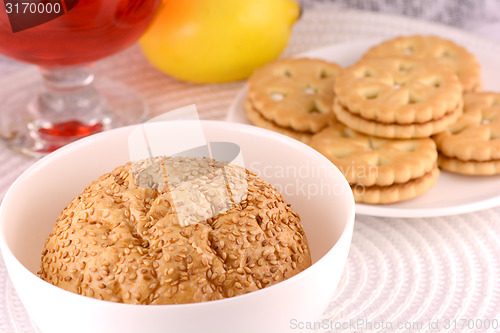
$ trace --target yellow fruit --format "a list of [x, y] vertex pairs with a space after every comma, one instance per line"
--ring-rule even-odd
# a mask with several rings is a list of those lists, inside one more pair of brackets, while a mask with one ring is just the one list
[[292, 0], [165, 0], [156, 17], [141, 39], [140, 44], [147, 58], [160, 70], [181, 80], [200, 83], [213, 83], [233, 81], [247, 78], [255, 69], [278, 57], [287, 45], [293, 25], [300, 15], [300, 5]]

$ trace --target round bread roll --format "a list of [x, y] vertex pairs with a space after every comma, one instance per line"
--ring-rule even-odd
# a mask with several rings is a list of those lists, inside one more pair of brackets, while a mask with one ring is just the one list
[[240, 295], [278, 283], [300, 272], [311, 265], [309, 247], [298, 215], [273, 187], [244, 168], [228, 165], [205, 158], [170, 158], [162, 157], [148, 162], [130, 163], [117, 168], [93, 182], [62, 211], [43, 251], [39, 276], [49, 283], [75, 293], [108, 301], [136, 304], [172, 304], [202, 302]]

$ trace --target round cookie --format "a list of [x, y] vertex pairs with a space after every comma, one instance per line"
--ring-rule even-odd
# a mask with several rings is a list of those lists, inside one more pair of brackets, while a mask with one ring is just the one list
[[330, 116], [334, 95], [332, 88], [335, 78], [341, 69], [339, 65], [318, 59], [300, 58], [289, 58], [276, 61], [256, 70], [248, 80], [249, 89], [247, 96], [256, 110], [266, 119], [282, 127], [290, 128], [296, 131], [315, 133], [327, 126]]
[[440, 154], [439, 164], [441, 168], [449, 171], [467, 174], [487, 175], [500, 173], [500, 93], [491, 92], [464, 93], [464, 102], [463, 113], [458, 120], [444, 131], [433, 136]]
[[405, 55], [423, 59], [428, 59], [445, 66], [451, 69], [458, 77], [463, 87], [464, 91], [477, 91], [481, 90], [481, 67], [475, 56], [466, 49], [449, 40], [436, 36], [410, 35], [412, 36], [402, 36], [389, 40], [383, 42], [371, 48], [365, 53], [364, 58], [373, 57], [381, 57]]
[[462, 88], [456, 75], [446, 68], [435, 63], [408, 57], [391, 57], [389, 58], [366, 58], [342, 71], [338, 76], [334, 87], [334, 91], [336, 95], [333, 110], [338, 119], [350, 127], [367, 134], [391, 138], [402, 138], [425, 137], [441, 131], [456, 120], [461, 112], [462, 102]]
[[[248, 119], [255, 125], [262, 128], [266, 129], [288, 136], [294, 139], [302, 142], [306, 144], [310, 141], [310, 139], [313, 134], [309, 132], [302, 132], [296, 131], [290, 128], [282, 127], [264, 118], [253, 106], [249, 100], [246, 100], [244, 104], [246, 114]], [[333, 112], [330, 117], [334, 118]]]
[[387, 204], [410, 199], [418, 196], [424, 193], [433, 186], [434, 186], [439, 176], [439, 169], [437, 166], [421, 177], [410, 181], [406, 183], [392, 185], [383, 187], [379, 186], [366, 187], [357, 185], [355, 186], [351, 185], [351, 187], [355, 201], [360, 203], [375, 204]]
[[445, 130], [449, 124], [453, 124], [461, 114], [462, 110], [462, 105], [458, 106], [453, 110], [447, 113], [442, 117], [433, 121], [423, 123], [409, 124], [402, 124], [384, 123], [368, 120], [350, 112], [337, 101], [335, 101], [334, 104], [333, 109], [337, 119], [343, 123], [361, 132], [368, 133], [375, 136], [386, 138], [397, 138], [402, 139], [421, 138], [425, 138]]
[[444, 154], [439, 154], [438, 159], [438, 164], [441, 169], [447, 171], [451, 172], [464, 174], [469, 175], [481, 175], [486, 176], [491, 175], [500, 174], [500, 160], [484, 161], [480, 162], [472, 161], [463, 161], [456, 158], [449, 158], [443, 155]]
[[434, 142], [429, 138], [403, 140], [395, 139], [386, 139], [364, 135], [339, 123], [331, 125], [315, 135], [311, 138], [310, 145], [329, 159], [336, 165], [350, 183], [357, 202], [374, 203], [387, 203], [409, 199], [424, 192], [435, 184], [438, 174], [436, 165], [437, 153]]

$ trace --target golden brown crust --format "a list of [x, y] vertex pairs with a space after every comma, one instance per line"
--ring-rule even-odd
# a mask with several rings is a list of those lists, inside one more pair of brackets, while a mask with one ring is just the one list
[[342, 68], [338, 65], [318, 59], [300, 58], [288, 58], [275, 61], [255, 71], [248, 81], [249, 88], [247, 96], [256, 110], [266, 119], [271, 121], [280, 126], [302, 132], [317, 132], [326, 126], [329, 121], [334, 94], [332, 88], [336, 76]]
[[464, 91], [480, 91], [482, 86], [481, 79], [481, 67], [476, 57], [463, 47], [449, 40], [436, 36], [412, 35], [410, 36], [402, 36], [389, 40], [383, 42], [373, 47], [364, 54], [363, 58], [378, 57], [397, 56], [401, 55], [410, 56], [421, 59], [427, 59], [450, 68], [458, 77], [463, 87]]
[[252, 173], [246, 172], [248, 191], [246, 198], [224, 213], [200, 222], [181, 226], [176, 215], [168, 192], [137, 186], [132, 168], [130, 163], [119, 167], [92, 183], [64, 209], [46, 243], [42, 256], [40, 277], [55, 285], [72, 292], [108, 301], [138, 304], [167, 304], [201, 302], [239, 295], [271, 285], [297, 274], [311, 264], [309, 248], [298, 216], [275, 189]]

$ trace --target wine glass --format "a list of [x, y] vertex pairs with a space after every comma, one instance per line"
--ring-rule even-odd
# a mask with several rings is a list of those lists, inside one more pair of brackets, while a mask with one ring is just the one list
[[95, 61], [116, 53], [134, 44], [148, 26], [161, 0], [3, 0], [4, 6], [0, 5], [0, 53], [16, 60], [37, 65], [39, 69], [40, 84], [35, 84], [28, 80], [0, 86], [0, 136], [10, 148], [32, 156], [42, 156], [76, 139], [111, 128], [140, 122], [146, 119], [147, 108], [142, 99], [132, 90], [117, 82], [94, 79], [92, 68]]

